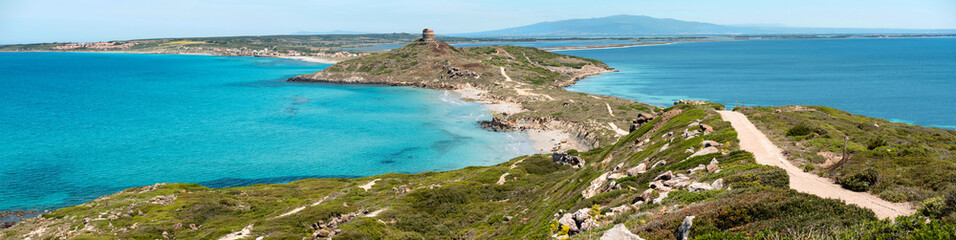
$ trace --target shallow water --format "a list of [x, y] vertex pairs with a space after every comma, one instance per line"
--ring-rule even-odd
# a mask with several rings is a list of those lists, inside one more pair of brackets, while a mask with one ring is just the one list
[[610, 49], [563, 51], [559, 53], [599, 59], [620, 71], [586, 78], [567, 89], [573, 91], [622, 97], [660, 106], [669, 106], [677, 99], [701, 99], [721, 103], [731, 108], [737, 103], [749, 105], [824, 105], [867, 116], [926, 126], [956, 129], [956, 38], [906, 38], [902, 39], [828, 39], [772, 40], [690, 43]]
[[491, 118], [483, 105], [462, 101], [450, 92], [415, 88], [289, 83], [283, 81], [289, 77], [319, 70], [329, 65], [272, 58], [86, 53], [0, 53], [0, 152], [0, 210], [48, 209], [82, 203], [126, 188], [162, 182], [198, 182], [210, 187], [219, 187], [288, 181], [311, 177], [355, 177], [394, 172], [407, 173], [456, 169], [476, 165], [492, 165], [533, 151], [526, 135], [489, 132], [477, 126], [476, 121]]

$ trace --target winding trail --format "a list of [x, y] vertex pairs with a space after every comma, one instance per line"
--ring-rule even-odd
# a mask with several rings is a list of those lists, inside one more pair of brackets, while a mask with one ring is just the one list
[[786, 171], [790, 179], [790, 188], [801, 192], [815, 195], [826, 198], [840, 199], [849, 204], [853, 204], [870, 209], [881, 219], [892, 218], [902, 215], [910, 215], [916, 211], [905, 203], [893, 203], [864, 192], [854, 192], [843, 188], [828, 179], [810, 173], [804, 172], [787, 160], [776, 146], [741, 113], [729, 111], [718, 111], [722, 118], [730, 123], [737, 132], [740, 143], [741, 149], [754, 153], [757, 163], [780, 167]]

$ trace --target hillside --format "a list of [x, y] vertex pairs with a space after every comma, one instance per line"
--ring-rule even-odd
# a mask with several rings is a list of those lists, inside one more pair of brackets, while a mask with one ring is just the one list
[[615, 140], [631, 125], [629, 115], [652, 112], [654, 107], [615, 97], [585, 95], [566, 91], [561, 88], [589, 75], [612, 71], [607, 65], [595, 60], [551, 53], [533, 48], [505, 46], [458, 48], [436, 40], [419, 40], [405, 46], [388, 52], [341, 62], [316, 73], [294, 77], [289, 81], [409, 86], [449, 90], [456, 90], [466, 98], [493, 105], [492, 110], [497, 112], [497, 118], [485, 125], [496, 130], [522, 130], [531, 129], [554, 132], [567, 140], [562, 149], [588, 150]]
[[529, 25], [497, 30], [454, 35], [465, 37], [565, 37], [624, 37], [647, 36], [714, 35], [774, 35], [781, 34], [785, 35], [798, 34], [952, 34], [956, 33], [956, 29], [876, 29], [854, 28], [805, 28], [774, 26], [733, 26], [681, 20], [634, 15], [617, 15], [605, 17], [584, 19], [573, 19], [538, 23]]
[[[0, 231], [0, 239], [485, 239], [743, 239], [952, 239], [956, 234], [952, 215], [906, 216], [892, 220], [878, 220], [872, 211], [835, 200], [797, 192], [788, 188], [789, 178], [782, 168], [757, 164], [752, 153], [741, 150], [735, 129], [716, 112], [724, 106], [700, 101], [681, 101], [668, 108], [652, 107], [625, 99], [569, 92], [561, 88], [586, 75], [607, 71], [609, 67], [599, 61], [544, 52], [533, 48], [507, 47], [456, 48], [427, 37], [389, 52], [344, 61], [319, 72], [290, 79], [301, 82], [379, 84], [456, 90], [475, 101], [517, 107], [516, 111], [499, 113], [485, 126], [500, 131], [538, 129], [567, 134], [578, 146], [562, 143], [554, 153], [521, 156], [495, 166], [413, 174], [387, 174], [354, 179], [307, 179], [284, 184], [262, 184], [213, 190], [196, 184], [174, 183], [133, 188], [77, 206], [55, 210]], [[951, 214], [956, 208], [956, 191], [941, 198], [937, 213]]]
[[[847, 189], [871, 193], [889, 201], [919, 203], [935, 198], [942, 198], [945, 192], [956, 189], [956, 131], [916, 126], [856, 115], [828, 107], [818, 106], [784, 106], [780, 107], [748, 107], [739, 110], [754, 120], [755, 124], [770, 136], [777, 146], [784, 146], [784, 152], [797, 166], [803, 166], [806, 171], [833, 179]], [[847, 138], [847, 157], [843, 158], [844, 138]]]

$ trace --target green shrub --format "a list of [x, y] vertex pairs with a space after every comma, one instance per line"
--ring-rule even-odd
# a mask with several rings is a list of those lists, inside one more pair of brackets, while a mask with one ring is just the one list
[[940, 218], [947, 215], [947, 207], [943, 198], [939, 197], [935, 197], [924, 200], [918, 209], [918, 213], [923, 216], [934, 218]]
[[794, 137], [799, 136], [806, 136], [811, 134], [814, 133], [814, 129], [811, 128], [807, 126], [802, 125], [798, 125], [791, 128], [786, 132], [786, 136]]
[[811, 164], [804, 164], [802, 167], [803, 171], [806, 172], [810, 172], [814, 170], [815, 168], [815, 166]]
[[726, 180], [732, 188], [742, 188], [760, 186], [764, 186], [780, 188], [789, 188], [789, 178], [785, 170], [777, 167], [767, 166], [763, 166], [745, 171], [727, 177]]
[[565, 152], [570, 155], [575, 155], [575, 156], [579, 155], [579, 151], [575, 149], [570, 149]]
[[861, 172], [856, 173], [845, 177], [840, 178], [839, 182], [842, 187], [853, 191], [862, 192], [868, 191], [869, 189], [877, 183], [879, 175], [874, 169], [868, 169]]
[[880, 147], [885, 146], [887, 145], [886, 141], [881, 137], [875, 137], [877, 138], [872, 138], [868, 140], [867, 139], [866, 145], [867, 143], [867, 149], [869, 150], [873, 150]]

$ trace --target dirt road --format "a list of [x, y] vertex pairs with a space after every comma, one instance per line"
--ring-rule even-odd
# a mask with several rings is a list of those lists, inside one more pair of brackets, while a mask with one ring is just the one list
[[855, 192], [844, 189], [829, 179], [805, 172], [788, 161], [777, 147], [741, 113], [729, 111], [717, 111], [725, 121], [729, 121], [738, 133], [741, 149], [754, 153], [757, 163], [762, 164], [776, 166], [786, 170], [790, 178], [790, 187], [798, 191], [815, 195], [825, 198], [832, 198], [842, 200], [849, 204], [853, 204], [873, 210], [880, 219], [891, 218], [902, 215], [910, 215], [915, 211], [908, 203], [893, 203], [864, 192]]

